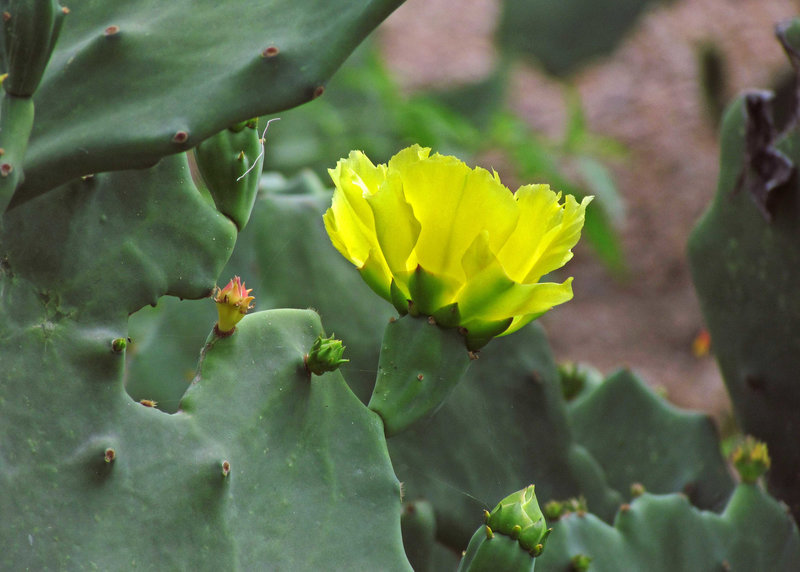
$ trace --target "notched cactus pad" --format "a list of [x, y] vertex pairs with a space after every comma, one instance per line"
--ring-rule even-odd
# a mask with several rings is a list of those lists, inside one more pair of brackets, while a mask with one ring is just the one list
[[236, 122], [296, 106], [322, 94], [322, 86], [360, 41], [397, 6], [402, 0], [333, 0], [322, 3], [292, 0], [234, 0], [215, 2], [139, 0], [122, 2], [83, 0], [69, 3], [70, 11], [35, 97], [37, 115], [25, 165], [27, 180], [15, 199], [19, 203], [77, 176], [103, 171], [150, 166], [162, 156], [187, 149]]

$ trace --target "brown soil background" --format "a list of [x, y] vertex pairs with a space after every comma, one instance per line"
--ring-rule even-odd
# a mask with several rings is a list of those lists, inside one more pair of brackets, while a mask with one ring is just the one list
[[[703, 322], [691, 281], [685, 252], [689, 232], [712, 198], [716, 186], [718, 147], [714, 128], [708, 118], [698, 79], [698, 44], [712, 41], [726, 57], [729, 96], [745, 88], [770, 86], [780, 70], [788, 65], [774, 34], [774, 23], [800, 13], [799, 3], [787, 0], [680, 0], [667, 5], [656, 5], [641, 18], [615, 53], [584, 68], [570, 80], [580, 91], [590, 131], [616, 138], [630, 149], [629, 157], [611, 166], [627, 207], [627, 217], [619, 229], [631, 273], [623, 283], [609, 275], [584, 244], [566, 268], [574, 278], [575, 300], [555, 309], [542, 319], [558, 359], [590, 363], [605, 373], [626, 365], [644, 377], [652, 386], [664, 388], [669, 399], [680, 406], [707, 411], [722, 421], [729, 409], [728, 399], [713, 357], [695, 358], [690, 347]], [[478, 80], [490, 72], [496, 56], [492, 41], [500, 10], [497, 0], [409, 0], [382, 25], [379, 36], [390, 67], [406, 90], [437, 87]], [[512, 84], [512, 106], [533, 128], [555, 136], [560, 134], [566, 118], [562, 85], [532, 67], [520, 64]]]

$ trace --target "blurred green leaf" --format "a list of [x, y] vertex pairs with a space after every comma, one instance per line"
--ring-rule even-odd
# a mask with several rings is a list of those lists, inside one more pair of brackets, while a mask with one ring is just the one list
[[625, 219], [626, 211], [624, 201], [608, 168], [594, 158], [585, 156], [578, 156], [575, 162], [583, 183], [591, 194], [595, 195], [596, 199], [608, 215], [612, 224], [618, 225]]

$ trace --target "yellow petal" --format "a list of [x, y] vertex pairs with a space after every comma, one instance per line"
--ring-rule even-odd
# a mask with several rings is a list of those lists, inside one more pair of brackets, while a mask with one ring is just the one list
[[579, 239], [585, 216], [585, 210], [592, 197], [586, 197], [579, 205], [571, 194], [566, 197], [563, 205], [559, 204], [560, 195], [551, 191], [547, 185], [529, 185], [518, 189], [516, 196], [520, 209], [520, 221], [515, 231], [498, 254], [503, 266], [511, 277], [519, 282], [530, 283], [537, 281], [545, 274], [562, 266], [573, 257], [571, 250]]
[[413, 253], [420, 231], [420, 224], [417, 220], [411, 207], [406, 200], [403, 192], [402, 179], [395, 173], [391, 173], [379, 190], [366, 199], [374, 216], [377, 241], [390, 271], [395, 274], [402, 272], [413, 270], [417, 265], [416, 257]]
[[[501, 320], [506, 318], [534, 314], [542, 314], [554, 306], [572, 299], [571, 278], [562, 284], [544, 283], [519, 284], [509, 278], [497, 259], [485, 250], [480, 256], [491, 260], [483, 269], [473, 275], [458, 294], [457, 299], [462, 319], [465, 323], [473, 319], [492, 321]], [[477, 239], [473, 245], [474, 251], [486, 247]]]
[[368, 237], [369, 230], [360, 220], [347, 201], [343, 194], [337, 190], [333, 194], [332, 205], [323, 216], [325, 227], [333, 244], [342, 255], [357, 267], [361, 267], [365, 262], [373, 246], [373, 241]]
[[412, 207], [421, 228], [415, 251], [418, 263], [431, 273], [463, 278], [462, 256], [478, 234], [485, 230], [489, 232], [489, 241], [493, 248], [499, 249], [516, 225], [518, 213], [512, 193], [487, 171], [480, 168], [473, 170], [454, 157], [435, 155], [422, 161], [408, 154], [402, 157], [402, 161], [389, 161], [389, 172], [397, 171], [402, 178], [405, 197]]
[[543, 315], [543, 314], [547, 312], [542, 312], [538, 313], [535, 313], [524, 315], [515, 316], [512, 321], [508, 328], [503, 332], [496, 337], [501, 337], [515, 332], [529, 323]]
[[508, 276], [519, 282], [526, 282], [525, 278], [538, 259], [538, 247], [546, 233], [562, 219], [562, 208], [559, 202], [559, 195], [551, 190], [548, 185], [528, 185], [518, 189], [515, 195], [520, 213], [516, 228], [497, 254]]
[[385, 291], [388, 296], [389, 274], [388, 267], [381, 252], [376, 235], [374, 217], [366, 197], [371, 195], [370, 186], [377, 188], [385, 181], [386, 166], [374, 166], [363, 153], [353, 151], [347, 159], [340, 160], [335, 169], [328, 170], [336, 187], [332, 200], [332, 205], [323, 217], [326, 229], [334, 245], [340, 253], [358, 267], [372, 288], [380, 293]]
[[[335, 185], [339, 187], [345, 182], [358, 186], [363, 193], [370, 194], [374, 193], [381, 185], [385, 179], [387, 168], [385, 165], [374, 165], [366, 155], [360, 151], [351, 151], [347, 158], [339, 160], [335, 168], [328, 171]], [[352, 175], [357, 173], [357, 178], [353, 180]], [[345, 180], [341, 181], [344, 174]]]
[[465, 277], [467, 281], [490, 265], [495, 264], [497, 259], [491, 249], [488, 231], [482, 230], [475, 238], [462, 257], [461, 262]]

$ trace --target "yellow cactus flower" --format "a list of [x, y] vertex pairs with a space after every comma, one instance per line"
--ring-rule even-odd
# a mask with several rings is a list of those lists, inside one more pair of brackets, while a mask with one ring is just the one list
[[241, 281], [239, 276], [235, 276], [223, 289], [216, 288], [214, 299], [217, 306], [219, 319], [215, 328], [218, 335], [225, 336], [232, 334], [237, 324], [252, 307], [254, 297], [249, 295], [252, 289], [246, 289], [245, 284]]
[[572, 256], [571, 249], [579, 240], [589, 196], [579, 204], [571, 194], [562, 199], [546, 185], [525, 185], [513, 193], [502, 184], [497, 173], [469, 167], [453, 156], [430, 155], [430, 149], [415, 145], [398, 152], [387, 164], [374, 165], [362, 152], [354, 151], [329, 171], [335, 185], [331, 208], [324, 215], [325, 227], [336, 249], [358, 268], [367, 285], [405, 314], [433, 316], [442, 327], [461, 327], [470, 349], [478, 349], [493, 337], [512, 333], [553, 307], [572, 298], [571, 278], [562, 283], [539, 283], [542, 276], [564, 265]]

